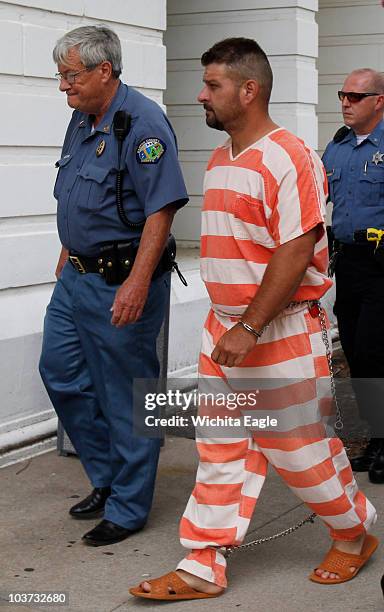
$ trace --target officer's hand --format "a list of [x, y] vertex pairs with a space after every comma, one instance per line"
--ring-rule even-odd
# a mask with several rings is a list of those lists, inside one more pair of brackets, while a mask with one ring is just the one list
[[149, 284], [139, 284], [130, 282], [128, 278], [121, 286], [116, 293], [115, 299], [111, 310], [113, 313], [111, 320], [112, 325], [114, 325], [119, 328], [127, 324], [136, 322], [140, 318], [146, 302], [149, 288]]
[[217, 364], [228, 367], [235, 367], [240, 365], [248, 354], [253, 350], [257, 343], [257, 337], [254, 336], [240, 325], [235, 325], [220, 338], [211, 355], [212, 360]]

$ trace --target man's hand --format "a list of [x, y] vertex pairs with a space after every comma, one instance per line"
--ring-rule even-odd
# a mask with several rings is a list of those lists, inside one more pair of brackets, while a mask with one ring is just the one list
[[62, 248], [57, 265], [55, 272], [56, 279], [59, 279], [60, 276], [63, 268], [68, 259], [69, 254], [68, 250], [63, 247]]
[[113, 313], [111, 320], [112, 325], [120, 328], [130, 323], [136, 322], [140, 317], [143, 311], [147, 298], [150, 284], [144, 284], [133, 283], [128, 276], [128, 278], [116, 292], [115, 299], [111, 310]]
[[173, 202], [147, 218], [140, 241], [138, 251], [130, 275], [117, 292], [112, 308], [113, 315], [110, 323], [120, 328], [127, 324], [136, 322], [142, 314], [147, 298], [152, 277], [166, 245], [173, 217], [177, 209], [177, 205]]
[[240, 365], [249, 353], [253, 350], [257, 343], [257, 337], [253, 335], [242, 327], [241, 325], [237, 324], [229, 330], [220, 338], [213, 351], [211, 357], [213, 361], [222, 366], [231, 367], [235, 367]]

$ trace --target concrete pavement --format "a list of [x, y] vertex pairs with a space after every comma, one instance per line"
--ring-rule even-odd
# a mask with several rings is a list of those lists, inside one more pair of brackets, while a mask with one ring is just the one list
[[[98, 521], [75, 521], [66, 513], [69, 507], [88, 493], [90, 488], [79, 461], [73, 457], [58, 457], [54, 451], [0, 470], [0, 556], [0, 610], [55, 610], [89, 612], [124, 612], [128, 610], [148, 611], [159, 610], [165, 605], [135, 599], [128, 594], [128, 588], [138, 583], [146, 577], [155, 577], [173, 569], [183, 554], [178, 538], [178, 521], [193, 485], [197, 460], [194, 441], [181, 438], [168, 438], [162, 451], [153, 510], [147, 527], [124, 542], [107, 547], [92, 548], [82, 544], [80, 537]], [[307, 579], [308, 572], [321, 560], [329, 545], [326, 530], [317, 518], [313, 525], [306, 525], [294, 534], [234, 555], [229, 562], [229, 587], [224, 596], [213, 600], [169, 604], [173, 612], [199, 610], [271, 612], [277, 608], [284, 612], [318, 611], [347, 612], [378, 612], [384, 609], [379, 580], [384, 571], [383, 546], [378, 550], [369, 564], [354, 581], [335, 586], [316, 585]], [[248, 534], [248, 540], [282, 530], [306, 516], [308, 512], [271, 469]], [[24, 606], [5, 603], [5, 593], [16, 592], [64, 591], [69, 594], [69, 606]], [[380, 516], [373, 532], [384, 540], [384, 528], [381, 517], [384, 506], [384, 485], [372, 485], [363, 473], [357, 476], [359, 483], [377, 508]]]

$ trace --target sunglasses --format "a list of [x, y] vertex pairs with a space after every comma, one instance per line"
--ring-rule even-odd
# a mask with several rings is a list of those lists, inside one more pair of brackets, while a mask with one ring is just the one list
[[340, 101], [344, 101], [345, 96], [349, 102], [352, 103], [356, 103], [367, 97], [379, 95], [382, 95], [378, 93], [371, 93], [349, 92], [345, 92], [341, 90], [336, 93], [338, 93], [338, 97]]

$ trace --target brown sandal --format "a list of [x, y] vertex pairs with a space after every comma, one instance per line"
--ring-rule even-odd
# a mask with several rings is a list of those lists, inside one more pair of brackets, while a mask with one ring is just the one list
[[[317, 568], [326, 572], [338, 574], [340, 578], [323, 578], [314, 572], [309, 577], [310, 580], [322, 584], [339, 584], [353, 579], [375, 551], [378, 546], [378, 539], [371, 535], [367, 535], [364, 542], [360, 555], [347, 553], [339, 550], [333, 547], [329, 551], [321, 564]], [[351, 567], [355, 568], [354, 572], [349, 571]]]
[[128, 591], [134, 596], [139, 597], [156, 600], [166, 600], [170, 601], [175, 600], [184, 600], [201, 599], [217, 597], [223, 593], [224, 589], [220, 592], [216, 594], [209, 594], [197, 591], [191, 587], [175, 572], [171, 572], [167, 574], [155, 579], [145, 581], [151, 585], [151, 591], [147, 592], [142, 589], [141, 584], [138, 587], [132, 588]]

